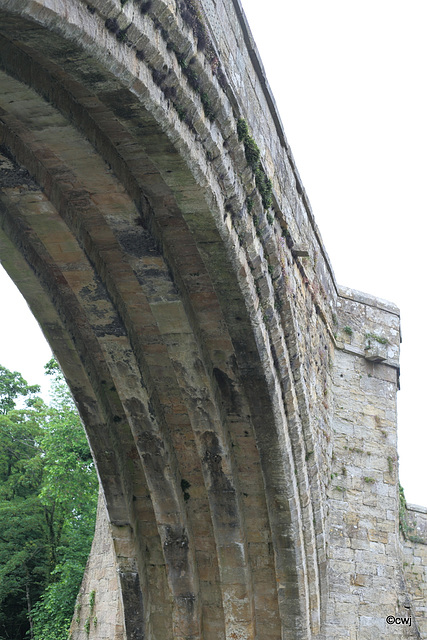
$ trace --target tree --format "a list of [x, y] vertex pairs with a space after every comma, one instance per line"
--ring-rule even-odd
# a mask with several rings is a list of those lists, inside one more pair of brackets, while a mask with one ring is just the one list
[[[22, 640], [28, 635], [35, 640], [66, 639], [77, 593], [82, 577], [93, 535], [97, 498], [97, 476], [89, 447], [76, 409], [55, 361], [50, 361], [46, 367], [49, 374], [53, 376], [53, 401], [49, 407], [39, 398], [34, 398], [35, 386], [30, 387], [20, 375], [1, 368], [0, 404], [4, 398], [4, 412], [0, 417], [0, 640]], [[28, 396], [25, 409], [15, 409], [15, 399]]]
[[39, 385], [28, 385], [20, 373], [16, 372], [12, 372], [0, 365], [0, 413], [5, 414], [9, 411], [15, 408], [15, 399], [20, 396], [32, 396], [40, 391]]

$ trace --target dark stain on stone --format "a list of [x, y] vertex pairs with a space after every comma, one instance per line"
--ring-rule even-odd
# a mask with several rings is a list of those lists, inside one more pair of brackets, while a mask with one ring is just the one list
[[117, 318], [108, 324], [95, 326], [93, 328], [94, 332], [97, 337], [103, 337], [107, 335], [112, 335], [118, 337], [122, 337], [127, 335], [126, 329], [121, 321]]
[[221, 394], [222, 398], [227, 410], [232, 413], [239, 413], [241, 409], [241, 404], [238, 395], [235, 390], [233, 382], [226, 373], [214, 366], [213, 373]]
[[102, 300], [109, 300], [108, 293], [104, 285], [100, 279], [99, 276], [95, 275], [94, 280], [94, 285], [86, 285], [80, 290], [80, 294], [83, 298], [94, 302]]
[[90, 71], [92, 72], [88, 72], [84, 73], [84, 81], [89, 84], [92, 85], [99, 83], [102, 83], [106, 81], [106, 77], [101, 73], [94, 71]]
[[188, 594], [183, 594], [177, 597], [177, 602], [179, 609], [183, 612], [188, 616], [192, 616], [194, 611], [194, 607], [196, 600], [195, 594], [191, 593], [186, 593]]
[[141, 450], [144, 456], [162, 456], [164, 451], [164, 445], [161, 439], [151, 432], [147, 431], [143, 431], [138, 437], [138, 443]]
[[144, 431], [138, 435], [137, 442], [138, 449], [143, 460], [146, 471], [151, 477], [154, 483], [163, 485], [162, 479], [165, 477], [164, 443], [161, 439], [150, 431]]
[[[41, 189], [31, 177], [28, 171], [20, 166], [10, 152], [8, 148], [3, 145], [0, 145], [0, 153], [9, 161], [6, 163], [0, 159], [0, 188], [6, 188], [25, 187], [31, 191], [40, 191]], [[11, 163], [13, 168], [8, 167]]]
[[127, 120], [127, 119], [131, 119], [135, 118], [135, 110], [130, 107], [125, 105], [125, 106], [116, 105], [114, 108], [114, 114], [119, 118]]
[[120, 29], [119, 22], [115, 19], [117, 18], [108, 18], [105, 22], [105, 26], [111, 33], [116, 34]]
[[169, 566], [170, 570], [174, 573], [176, 578], [181, 578], [183, 573], [188, 570], [188, 562], [189, 544], [188, 537], [183, 527], [179, 527], [173, 528], [167, 525], [165, 540], [163, 546], [166, 561]]
[[133, 256], [139, 258], [149, 255], [150, 256], [155, 256], [160, 255], [156, 242], [149, 232], [142, 228], [138, 227], [131, 230], [118, 233], [118, 239], [120, 244], [124, 251]]
[[144, 277], [149, 278], [159, 278], [164, 279], [166, 275], [164, 270], [163, 269], [150, 267], [151, 268], [146, 268], [142, 270], [142, 273]]
[[135, 419], [140, 423], [143, 421], [146, 415], [146, 408], [144, 404], [140, 399], [136, 397], [132, 397], [124, 401], [124, 405], [127, 412], [131, 415], [133, 419]]
[[191, 497], [189, 492], [186, 490], [188, 489], [192, 486], [191, 485], [186, 479], [182, 479], [180, 485], [181, 483], [181, 489], [183, 493], [184, 501], [187, 502], [190, 498]]
[[223, 452], [220, 446], [217, 435], [214, 432], [206, 431], [201, 436], [205, 450], [205, 454], [203, 458], [203, 462], [207, 467], [210, 474], [212, 485], [212, 490], [218, 495], [225, 498], [224, 494], [235, 494], [234, 489], [229, 479], [224, 473], [222, 469], [222, 456]]
[[138, 573], [126, 571], [119, 571], [119, 575], [123, 600], [124, 614], [124, 618], [126, 626], [126, 637], [130, 640], [144, 640], [145, 636], [144, 627], [144, 606]]
[[148, 403], [148, 408], [149, 414], [151, 419], [154, 420], [156, 419], [156, 416], [153, 404], [151, 400]]
[[[128, 457], [133, 460], [139, 460], [139, 455], [136, 447], [132, 447], [132, 448], [128, 453]], [[137, 499], [134, 495], [133, 497], [133, 501], [136, 501]]]

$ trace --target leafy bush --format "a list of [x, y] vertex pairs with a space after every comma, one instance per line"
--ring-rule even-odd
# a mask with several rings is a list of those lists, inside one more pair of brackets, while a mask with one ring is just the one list
[[[53, 400], [50, 407], [34, 395], [39, 388], [29, 386], [21, 375], [0, 367], [0, 639], [24, 640], [29, 635], [36, 640], [66, 640], [77, 594], [89, 552], [95, 523], [97, 498], [97, 477], [89, 446], [75, 406], [55, 361], [51, 361], [46, 368], [53, 377]], [[25, 399], [26, 408], [16, 409], [16, 401]]]

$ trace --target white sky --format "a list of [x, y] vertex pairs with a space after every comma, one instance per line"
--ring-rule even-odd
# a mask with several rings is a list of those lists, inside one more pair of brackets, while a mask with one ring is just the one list
[[[401, 480], [409, 502], [427, 505], [427, 424], [423, 400], [427, 351], [424, 325], [426, 264], [425, 249], [427, 209], [424, 197], [424, 181], [427, 174], [427, 89], [426, 81], [427, 43], [426, 30], [427, 0], [357, 0], [262, 0], [242, 0], [273, 91], [293, 154], [339, 283], [391, 300], [400, 307], [402, 318], [401, 390], [399, 394], [399, 447]], [[0, 289], [2, 300], [0, 319], [0, 364], [21, 372], [30, 383], [40, 382], [43, 377], [43, 365], [50, 357], [50, 350], [42, 338], [33, 333], [34, 321], [19, 293], [7, 281], [0, 268]]]

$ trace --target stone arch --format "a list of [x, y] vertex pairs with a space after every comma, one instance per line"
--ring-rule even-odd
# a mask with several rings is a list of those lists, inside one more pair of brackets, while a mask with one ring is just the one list
[[[305, 391], [298, 373], [296, 338], [289, 350], [283, 333], [297, 334], [289, 302], [281, 315], [269, 306], [270, 331], [259, 302], [272, 297], [269, 277], [256, 287], [247, 256], [259, 248], [255, 234], [240, 240], [233, 226], [233, 216], [243, 215], [246, 198], [244, 185], [252, 180], [236, 130], [236, 106], [219, 83], [178, 11], [169, 2], [153, 2], [155, 21], [136, 11], [134, 2], [122, 9], [111, 2], [84, 3], [79, 1], [50, 3], [1, 1], [0, 151], [2, 155], [1, 240], [5, 266], [32, 308], [63, 369], [82, 416], [98, 468], [111, 525], [127, 534], [115, 536], [127, 638], [307, 638], [318, 633], [320, 613], [319, 542], [322, 518], [313, 526], [312, 513], [322, 501], [308, 458], [310, 427], [304, 403]], [[203, 104], [181, 72], [174, 50], [160, 36], [165, 23], [173, 45], [193, 59], [217, 113], [215, 123], [206, 116]], [[178, 110], [164, 89], [175, 84], [179, 99]], [[139, 603], [139, 616], [126, 610], [126, 603]], [[166, 67], [168, 76], [159, 83], [158, 75]], [[280, 259], [280, 245], [269, 249]], [[136, 55], [144, 43], [144, 61]]]

